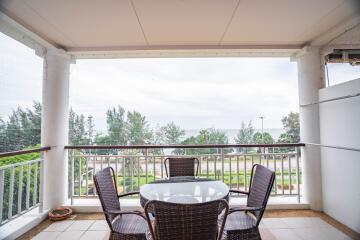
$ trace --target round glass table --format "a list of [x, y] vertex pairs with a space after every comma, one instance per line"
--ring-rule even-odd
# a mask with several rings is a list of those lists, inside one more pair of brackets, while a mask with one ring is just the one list
[[222, 182], [208, 179], [184, 178], [172, 178], [170, 179], [162, 180], [149, 183], [145, 185], [140, 188], [140, 201], [143, 208], [148, 201], [153, 200], [157, 200], [174, 203], [192, 204], [193, 203], [202, 203], [215, 200], [224, 199], [228, 200], [229, 192], [229, 187]]

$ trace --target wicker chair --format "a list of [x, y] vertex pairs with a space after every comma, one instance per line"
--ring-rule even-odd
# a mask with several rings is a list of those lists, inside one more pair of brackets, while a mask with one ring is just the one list
[[[218, 240], [222, 239], [222, 235], [229, 207], [226, 200], [218, 200], [204, 203], [192, 204], [181, 204], [171, 203], [153, 200], [148, 202], [145, 207], [145, 212], [150, 232], [147, 236], [147, 240], [190, 240], [188, 239], [197, 240]], [[153, 223], [150, 219], [150, 214], [155, 216]], [[219, 213], [221, 214], [219, 218]]]
[[[169, 177], [190, 176], [197, 176], [198, 174], [199, 164], [199, 160], [196, 158], [168, 158], [164, 161], [166, 176]], [[196, 172], [194, 175], [194, 169], [195, 161], [197, 165]], [[169, 165], [169, 172], [168, 170], [168, 166], [166, 165]]]
[[114, 171], [112, 167], [108, 167], [96, 173], [94, 180], [97, 192], [99, 196], [106, 220], [111, 230], [110, 239], [129, 240], [142, 240], [146, 239], [146, 232], [148, 229], [146, 219], [143, 213], [136, 211], [121, 211], [120, 205], [119, 198], [126, 196], [135, 194], [139, 194], [139, 192], [130, 192], [125, 194], [119, 195], [117, 192], [117, 186]]
[[262, 165], [255, 164], [252, 169], [251, 177], [250, 181], [249, 192], [247, 192], [236, 190], [230, 190], [230, 192], [243, 194], [247, 194], [247, 205], [242, 207], [230, 208], [224, 232], [224, 239], [233, 240], [238, 240], [243, 239], [250, 240], [262, 240], [258, 228], [264, 212], [274, 183], [275, 173]]

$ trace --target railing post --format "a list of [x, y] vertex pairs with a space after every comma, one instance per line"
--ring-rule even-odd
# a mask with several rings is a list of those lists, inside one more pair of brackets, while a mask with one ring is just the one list
[[70, 154], [70, 162], [71, 160], [70, 171], [71, 176], [70, 179], [70, 197], [71, 205], [75, 204], [74, 203], [74, 180], [75, 182], [74, 175], [74, 170], [75, 172], [74, 165], [74, 161], [75, 155], [74, 157], [75, 153], [74, 155], [75, 150], [69, 150]]
[[40, 181], [39, 198], [39, 212], [42, 213], [43, 213], [43, 203], [44, 185], [44, 162], [43, 164], [44, 158], [44, 152], [41, 152], [40, 155]]
[[6, 170], [0, 169], [0, 225], [2, 221], [3, 209], [3, 202], [4, 186], [4, 177], [5, 173], [3, 172]]
[[12, 217], [13, 200], [14, 184], [14, 167], [12, 167], [14, 166], [10, 167], [10, 179], [9, 192], [8, 209], [8, 219], [10, 220]]
[[23, 164], [19, 165], [20, 169], [18, 177], [18, 203], [17, 205], [18, 207], [17, 211], [18, 209], [17, 213], [19, 214], [21, 213], [22, 205], [22, 186], [23, 170]]
[[222, 180], [224, 183], [224, 178], [225, 180], [224, 175], [224, 150], [222, 146], [220, 149], [221, 156], [222, 168]]
[[146, 183], [148, 183], [148, 150], [146, 147], [145, 152], [145, 171], [146, 179]]
[[300, 181], [299, 166], [299, 149], [300, 148], [296, 147], [296, 169], [297, 185], [297, 200], [299, 204], [300, 202]]

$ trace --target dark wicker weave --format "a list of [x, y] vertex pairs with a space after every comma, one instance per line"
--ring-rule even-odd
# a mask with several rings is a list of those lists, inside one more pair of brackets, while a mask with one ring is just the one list
[[[166, 174], [167, 177], [189, 176], [197, 176], [198, 174], [199, 164], [199, 160], [196, 158], [166, 158], [164, 162]], [[196, 174], [194, 174], [194, 168], [195, 162], [197, 163]], [[167, 162], [169, 166], [169, 172], [168, 169]]]
[[135, 194], [139, 194], [139, 192], [132, 192], [120, 195], [117, 192], [117, 186], [114, 171], [112, 167], [108, 167], [96, 173], [94, 180], [97, 192], [99, 196], [104, 213], [108, 224], [111, 230], [110, 239], [129, 240], [142, 240], [146, 239], [145, 234], [148, 229], [146, 219], [143, 213], [136, 211], [121, 211], [120, 205], [119, 198], [122, 197]]
[[[218, 200], [209, 202], [194, 204], [178, 204], [159, 201], [149, 201], [145, 207], [145, 212], [150, 232], [147, 236], [147, 239], [156, 240], [216, 240], [220, 240], [221, 239], [229, 207], [226, 200]], [[155, 218], [153, 224], [150, 219], [150, 214], [154, 214]], [[224, 212], [219, 219], [219, 212], [221, 212], [224, 211]]]
[[233, 240], [247, 239], [256, 240], [261, 240], [261, 237], [258, 228], [260, 222], [264, 212], [274, 183], [275, 173], [262, 165], [255, 164], [252, 169], [251, 177], [250, 181], [249, 192], [234, 190], [230, 190], [230, 192], [244, 194], [248, 195], [247, 202], [247, 206], [234, 208], [230, 209], [228, 217], [226, 222], [224, 234], [224, 239]]

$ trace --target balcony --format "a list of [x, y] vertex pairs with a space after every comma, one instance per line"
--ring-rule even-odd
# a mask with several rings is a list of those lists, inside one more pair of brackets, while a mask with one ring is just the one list
[[[263, 239], [360, 239], [360, 189], [357, 184], [360, 176], [359, 111], [360, 79], [349, 80], [339, 85], [330, 86], [327, 74], [327, 64], [336, 62], [349, 63], [357, 68], [359, 64], [360, 34], [360, 5], [358, 0], [270, 1], [159, 1], [102, 1], [96, 0], [89, 3], [78, 1], [5, 0], [0, 2], [0, 31], [28, 47], [43, 60], [41, 132], [41, 148], [0, 154], [0, 239], [29, 238], [42, 239], [69, 238], [71, 230], [77, 231], [75, 238], [105, 238], [108, 230], [104, 224], [101, 207], [94, 188], [93, 174], [109, 165], [115, 169], [119, 192], [124, 193], [141, 188], [144, 184], [165, 177], [163, 160], [171, 155], [196, 157], [200, 160], [199, 176], [223, 181], [230, 189], [248, 190], [250, 169], [255, 164], [261, 164], [275, 171], [276, 176], [265, 218], [261, 226]], [[81, 59], [138, 58], [194, 58], [198, 57], [285, 57], [297, 63], [298, 77], [299, 115], [301, 128], [300, 137], [302, 144], [267, 145], [123, 146], [68, 146], [68, 132], [70, 65]], [[46, 217], [49, 210], [63, 205], [72, 207], [78, 215], [72, 220], [64, 223], [51, 223]], [[139, 198], [129, 198], [122, 200], [122, 206], [126, 209], [140, 209]], [[35, 154], [31, 161], [3, 162], [6, 156], [21, 156], [25, 154]], [[231, 207], [244, 204], [245, 198], [233, 194], [230, 201]], [[257, 96], [267, 98], [256, 92], [252, 92]], [[234, 106], [234, 111], [244, 111]], [[204, 153], [198, 149], [212, 150]], [[97, 84], [105, 84], [102, 78]]]

